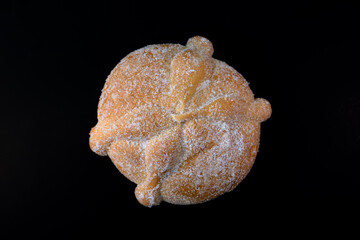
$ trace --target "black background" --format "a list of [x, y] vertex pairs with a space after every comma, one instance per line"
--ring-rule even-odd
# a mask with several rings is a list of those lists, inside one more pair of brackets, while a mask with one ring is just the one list
[[[359, 30], [360, 8], [352, 1], [301, 1], [274, 2], [242, 1], [230, 3], [224, 1], [200, 3], [190, 2], [167, 2], [163, 3], [130, 1], [114, 3], [81, 1], [62, 1], [30, 2], [11, 1], [0, 7], [1, 74], [0, 93], [1, 106], [0, 215], [2, 233], [13, 235], [76, 238], [80, 237], [112, 235], [119, 237], [127, 229], [134, 233], [165, 234], [163, 227], [165, 223], [175, 236], [195, 230], [202, 232], [223, 232], [222, 225], [227, 233], [246, 231], [245, 225], [273, 224], [272, 231], [280, 233], [285, 226], [301, 227], [302, 232], [310, 227], [316, 229], [325, 218], [336, 224], [354, 216], [359, 202], [360, 120], [359, 68], [360, 40], [356, 34]], [[235, 190], [207, 203], [188, 206], [178, 206], [165, 203], [153, 208], [140, 206], [134, 195], [135, 185], [120, 174], [107, 157], [101, 157], [92, 152], [88, 147], [89, 130], [96, 124], [97, 104], [106, 78], [114, 66], [128, 53], [149, 44], [166, 43], [186, 44], [187, 39], [195, 35], [207, 37], [214, 45], [214, 57], [234, 67], [249, 81], [255, 96], [268, 99], [272, 104], [273, 116], [262, 124], [260, 152], [252, 170], [247, 177]], [[335, 213], [340, 213], [343, 218], [333, 218]], [[301, 225], [293, 221], [303, 219]]]

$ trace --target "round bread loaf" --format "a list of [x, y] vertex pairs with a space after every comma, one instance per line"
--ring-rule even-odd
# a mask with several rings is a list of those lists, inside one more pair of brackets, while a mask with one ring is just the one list
[[259, 148], [260, 123], [270, 117], [272, 110], [269, 102], [261, 98], [255, 99], [247, 81], [235, 70], [223, 62], [212, 58], [213, 50], [212, 43], [204, 37], [196, 36], [189, 39], [186, 45], [170, 44], [150, 45], [130, 53], [114, 68], [108, 77], [101, 95], [98, 107], [98, 123], [90, 132], [90, 147], [96, 153], [103, 156], [108, 155], [122, 174], [137, 184], [135, 191], [136, 198], [142, 204], [150, 207], [164, 201], [175, 204], [193, 204], [207, 201], [233, 189], [244, 179], [252, 167]]

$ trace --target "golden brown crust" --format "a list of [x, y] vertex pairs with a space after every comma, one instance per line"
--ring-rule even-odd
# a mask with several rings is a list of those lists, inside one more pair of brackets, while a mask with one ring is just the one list
[[108, 77], [99, 102], [98, 113], [98, 124], [91, 130], [90, 143], [91, 149], [100, 155], [109, 155], [117, 168], [129, 179], [138, 184], [135, 194], [139, 202], [146, 206], [152, 206], [164, 201], [176, 204], [192, 204], [207, 201], [231, 190], [238, 185], [251, 169], [259, 147], [260, 123], [271, 116], [271, 107], [269, 102], [262, 98], [255, 99], [245, 79], [235, 70], [226, 64], [211, 57], [214, 51], [210, 40], [197, 36], [188, 40], [187, 45], [172, 44], [152, 45], [135, 51], [124, 58], [115, 68]]

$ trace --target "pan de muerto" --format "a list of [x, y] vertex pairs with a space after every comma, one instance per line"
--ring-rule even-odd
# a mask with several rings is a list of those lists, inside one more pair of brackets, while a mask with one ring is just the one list
[[152, 206], [164, 201], [175, 204], [193, 204], [207, 201], [233, 189], [242, 181], [251, 169], [259, 148], [260, 123], [269, 118], [272, 112], [270, 104], [267, 100], [260, 98], [255, 99], [247, 81], [234, 69], [225, 63], [212, 58], [213, 50], [212, 42], [205, 38], [197, 36], [189, 39], [186, 45], [170, 44], [150, 45], [130, 53], [112, 70], [106, 81], [98, 106], [98, 123], [90, 132], [90, 146], [93, 151], [102, 156], [108, 155], [122, 174], [137, 184], [135, 194], [138, 201], [145, 206]]

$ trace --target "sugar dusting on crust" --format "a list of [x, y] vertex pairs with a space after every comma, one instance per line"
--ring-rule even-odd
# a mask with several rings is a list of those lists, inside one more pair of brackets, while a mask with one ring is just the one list
[[[100, 98], [98, 110], [98, 125], [91, 130], [90, 147], [100, 155], [108, 155], [119, 170], [129, 179], [138, 184], [136, 195], [139, 202], [147, 206], [158, 205], [162, 200], [177, 204], [189, 204], [207, 201], [233, 189], [247, 174], [253, 164], [259, 144], [260, 122], [246, 116], [247, 107], [254, 101], [254, 97], [245, 79], [232, 68], [223, 62], [210, 58], [213, 51], [211, 43], [200, 37], [196, 37], [185, 46], [174, 44], [151, 45], [135, 51], [126, 56], [112, 71], [108, 77]], [[263, 116], [267, 108], [253, 107], [252, 116], [257, 114], [257, 109], [261, 109]], [[147, 157], [146, 152], [153, 154], [151, 158]], [[172, 79], [171, 69], [176, 69]], [[156, 145], [148, 143], [155, 139]], [[182, 116], [180, 122], [175, 116]], [[171, 137], [167, 141], [164, 136]], [[174, 59], [180, 62], [175, 64]], [[239, 103], [234, 105], [232, 101]]]
[[177, 169], [175, 173], [166, 180], [163, 185], [164, 198], [168, 202], [180, 204], [187, 204], [206, 201], [233, 189], [247, 174], [253, 164], [254, 158], [247, 158], [246, 155], [254, 145], [258, 144], [258, 130], [255, 121], [244, 122], [245, 129], [241, 125], [204, 118], [189, 120], [184, 126], [184, 159]]
[[175, 54], [183, 49], [183, 46], [175, 44], [165, 44], [163, 45], [151, 45], [135, 51], [126, 56], [112, 71], [108, 77], [99, 102], [98, 113], [99, 121], [105, 121], [114, 120], [133, 108], [149, 102], [161, 105], [163, 98], [169, 95], [170, 63]]

